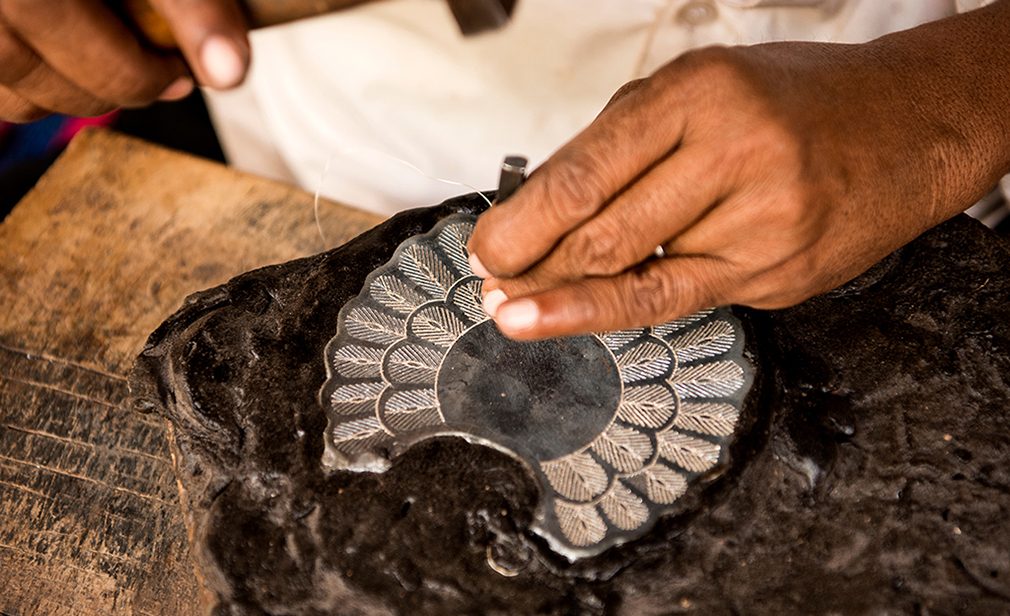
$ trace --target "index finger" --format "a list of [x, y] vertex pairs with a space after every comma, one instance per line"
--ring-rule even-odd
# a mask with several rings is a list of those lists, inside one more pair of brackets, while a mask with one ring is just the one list
[[503, 278], [518, 275], [540, 260], [570, 231], [594, 215], [617, 194], [675, 148], [683, 133], [683, 121], [669, 92], [651, 81], [636, 88], [610, 106], [590, 125], [534, 172], [524, 186], [506, 202], [487, 211], [479, 219], [469, 244], [469, 250], [489, 273]]
[[699, 256], [658, 259], [618, 276], [585, 279], [529, 296], [507, 301], [499, 306], [493, 319], [504, 334], [517, 340], [531, 340], [653, 325], [684, 316], [705, 308], [734, 302], [734, 276], [727, 263], [716, 257]]

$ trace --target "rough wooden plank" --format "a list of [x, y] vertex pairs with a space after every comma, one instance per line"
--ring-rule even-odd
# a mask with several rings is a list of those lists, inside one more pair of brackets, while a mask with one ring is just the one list
[[[127, 409], [126, 373], [147, 336], [191, 292], [220, 283], [245, 270], [318, 252], [325, 248], [316, 228], [311, 195], [110, 133], [85, 132], [0, 227], [0, 419], [0, 614], [178, 614], [195, 612], [200, 592], [192, 572], [164, 425]], [[320, 208], [320, 222], [331, 245], [343, 242], [378, 222], [378, 217], [326, 202]]]

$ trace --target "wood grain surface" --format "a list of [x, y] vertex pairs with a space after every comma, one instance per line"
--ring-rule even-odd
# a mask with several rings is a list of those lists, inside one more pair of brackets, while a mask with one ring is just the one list
[[189, 614], [197, 611], [200, 592], [193, 573], [163, 422], [130, 410], [125, 376], [149, 333], [192, 292], [221, 283], [242, 271], [311, 254], [346, 241], [379, 221], [378, 217], [329, 202], [321, 203], [319, 220], [328, 244], [324, 245], [316, 226], [310, 194], [108, 132], [85, 131], [0, 227], [0, 599], [0, 614]]

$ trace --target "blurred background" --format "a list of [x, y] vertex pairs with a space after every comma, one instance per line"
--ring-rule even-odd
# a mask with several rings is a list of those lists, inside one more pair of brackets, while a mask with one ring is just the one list
[[224, 157], [201, 94], [198, 90], [184, 100], [168, 103], [159, 103], [144, 109], [119, 110], [106, 115], [93, 118], [75, 118], [59, 115], [51, 116], [30, 124], [17, 125], [0, 121], [0, 221], [4, 218], [18, 202], [35, 184], [77, 132], [88, 126], [105, 126], [150, 142], [224, 163]]

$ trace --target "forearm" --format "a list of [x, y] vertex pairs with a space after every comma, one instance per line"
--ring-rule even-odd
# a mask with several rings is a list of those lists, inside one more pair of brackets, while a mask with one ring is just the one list
[[907, 102], [895, 105], [899, 112], [911, 111], [905, 122], [922, 124], [908, 130], [924, 130], [934, 145], [927, 162], [935, 165], [933, 195], [938, 207], [952, 207], [955, 211], [979, 198], [1010, 170], [1010, 0], [1001, 0], [987, 7], [884, 37], [868, 44], [866, 48], [891, 68], [896, 83], [895, 91], [904, 93]]

